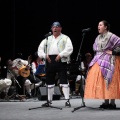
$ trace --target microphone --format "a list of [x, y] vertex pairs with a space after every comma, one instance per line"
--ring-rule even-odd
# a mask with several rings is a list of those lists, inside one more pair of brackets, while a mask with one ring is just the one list
[[47, 37], [53, 34], [50, 32], [46, 34], [43, 36]]
[[82, 32], [85, 33], [83, 32], [88, 32], [92, 29], [90, 28], [86, 28], [88, 29], [83, 29]]

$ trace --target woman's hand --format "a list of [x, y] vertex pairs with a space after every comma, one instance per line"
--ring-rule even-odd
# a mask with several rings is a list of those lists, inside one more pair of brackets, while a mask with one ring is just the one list
[[110, 50], [104, 51], [108, 54], [112, 54], [112, 51]]

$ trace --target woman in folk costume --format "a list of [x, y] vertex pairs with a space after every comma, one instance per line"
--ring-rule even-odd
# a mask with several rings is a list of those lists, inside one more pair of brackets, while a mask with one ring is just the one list
[[120, 99], [120, 55], [120, 38], [116, 35], [110, 32], [110, 27], [109, 23], [105, 20], [101, 20], [98, 25], [98, 29], [99, 35], [97, 36], [93, 45], [93, 49], [95, 53], [94, 57], [90, 63], [89, 66], [89, 70], [87, 74], [86, 83], [85, 87], [84, 98], [100, 99], [104, 99], [103, 105], [102, 103], [100, 106], [100, 108], [109, 109], [114, 109], [116, 108], [115, 99]]

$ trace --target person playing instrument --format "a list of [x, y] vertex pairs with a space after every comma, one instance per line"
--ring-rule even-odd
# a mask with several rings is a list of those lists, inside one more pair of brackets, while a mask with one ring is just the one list
[[[36, 78], [35, 80], [34, 76], [30, 73], [29, 59], [28, 61], [26, 60], [24, 60], [20, 58], [17, 58], [12, 61], [11, 58], [8, 62], [9, 69], [8, 73], [7, 77], [8, 75], [8, 78], [12, 78], [13, 76], [14, 75], [16, 78], [19, 84], [16, 84], [17, 88], [17, 91], [19, 95], [24, 95], [25, 93], [24, 86], [27, 92], [26, 94], [28, 98], [31, 97], [32, 97], [31, 90], [35, 88], [33, 87], [37, 87], [41, 85], [41, 83], [40, 79]], [[13, 74], [11, 74], [12, 72]]]
[[45, 38], [40, 44], [38, 48], [38, 55], [41, 59], [42, 58], [46, 59], [46, 82], [48, 89], [48, 103], [43, 104], [43, 106], [46, 105], [46, 106], [51, 104], [52, 102], [54, 90], [55, 82], [55, 78], [57, 72], [60, 80], [60, 84], [62, 88], [62, 90], [66, 100], [65, 106], [66, 106], [70, 107], [71, 105], [69, 99], [69, 86], [67, 78], [67, 63], [69, 58], [73, 51], [73, 46], [70, 38], [66, 35], [61, 33], [62, 29], [62, 27], [60, 23], [58, 22], [54, 22], [51, 27], [52, 33], [53, 33], [52, 35]]
[[35, 74], [37, 69], [39, 65], [44, 65], [45, 63], [45, 61], [39, 57], [37, 52], [35, 52], [35, 53], [32, 57], [31, 67], [34, 74]]
[[115, 99], [120, 99], [120, 57], [118, 53], [120, 53], [120, 37], [119, 37], [111, 32], [110, 31], [110, 24], [105, 20], [103, 20], [98, 23], [98, 29], [99, 35], [97, 36], [93, 45], [93, 49], [95, 53], [95, 54], [92, 60], [89, 65], [89, 70], [87, 75], [85, 89], [84, 98], [87, 99], [104, 99], [104, 103], [100, 105], [100, 108], [107, 109], [114, 109], [116, 108]]
[[[45, 74], [45, 61], [39, 57], [37, 52], [35, 52], [32, 56], [31, 69], [31, 70], [35, 76], [39, 78], [42, 82], [42, 86], [44, 84], [46, 79]], [[36, 71], [38, 70], [40, 65], [44, 65], [44, 68], [43, 66], [41, 71], [40, 69], [41, 72]]]

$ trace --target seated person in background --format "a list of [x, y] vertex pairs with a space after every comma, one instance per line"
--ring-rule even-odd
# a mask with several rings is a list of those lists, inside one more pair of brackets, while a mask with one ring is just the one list
[[[84, 89], [84, 85], [85, 77], [82, 75], [77, 75], [75, 86], [75, 94], [77, 95], [81, 95], [81, 91], [80, 93], [81, 89], [79, 89], [83, 86]], [[83, 85], [82, 86], [82, 84], [83, 84]]]
[[[76, 80], [76, 85], [75, 86], [76, 90], [75, 91], [76, 95], [80, 95], [79, 94], [81, 90], [80, 88], [83, 87], [83, 91], [84, 89], [85, 83], [86, 73], [87, 75], [88, 66], [92, 59], [92, 55], [90, 53], [86, 53], [85, 56], [85, 60], [81, 62], [80, 71], [80, 73], [81, 74], [77, 75]], [[82, 79], [81, 80], [81, 78], [82, 78]], [[81, 93], [82, 95], [82, 92]]]
[[92, 57], [91, 53], [86, 53], [85, 55], [85, 59], [81, 64], [82, 70], [83, 68], [84, 73], [83, 73], [86, 78], [86, 74], [88, 70], [89, 63], [91, 62], [92, 58]]
[[4, 79], [0, 79], [0, 98], [2, 99], [7, 98], [9, 89], [12, 83], [11, 79], [5, 78]]
[[[9, 70], [13, 73], [17, 80], [19, 84], [16, 84], [17, 89], [17, 93], [20, 95], [24, 95], [25, 93], [25, 91], [26, 89], [26, 95], [27, 97], [31, 97], [32, 96], [31, 91], [33, 89], [41, 85], [41, 83], [40, 79], [36, 78], [35, 80], [34, 76], [30, 73], [30, 67], [29, 65], [30, 57], [27, 62], [27, 60], [20, 59], [22, 58], [18, 58], [16, 59], [12, 61], [13, 60], [8, 60], [8, 63], [6, 64], [10, 65]], [[10, 77], [8, 78], [13, 77], [8, 71], [8, 75], [6, 76]], [[24, 86], [25, 88], [25, 89], [24, 91]]]
[[67, 68], [67, 77], [69, 81], [70, 89], [70, 95], [75, 95], [75, 88], [76, 78], [79, 73], [79, 65], [74, 59], [72, 60], [71, 61], [68, 65]]
[[[0, 98], [3, 99], [8, 97], [8, 93], [9, 89], [12, 84], [12, 80], [7, 78], [6, 79], [6, 75], [4, 79], [0, 70]], [[1, 67], [1, 56], [0, 58], [0, 67]], [[1, 69], [1, 68], [0, 68], [0, 69]]]
[[45, 64], [45, 61], [38, 56], [37, 52], [35, 52], [35, 53], [32, 57], [31, 67], [34, 74], [35, 74], [37, 69], [39, 65], [44, 64]]
[[[42, 83], [43, 81], [44, 83], [46, 78], [45, 77], [45, 61], [38, 56], [37, 52], [34, 52], [36, 53], [32, 56], [31, 69], [31, 70], [35, 76], [35, 77], [39, 77], [37, 78], [41, 79]], [[38, 69], [39, 69], [40, 66], [38, 65], [44, 65], [41, 69], [43, 70], [39, 70], [41, 71], [40, 74]]]

